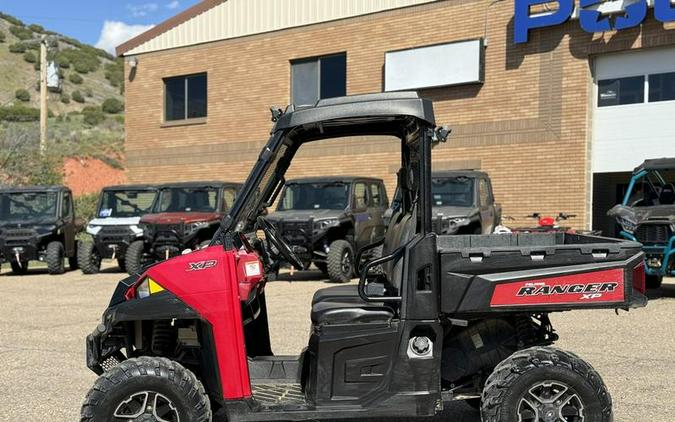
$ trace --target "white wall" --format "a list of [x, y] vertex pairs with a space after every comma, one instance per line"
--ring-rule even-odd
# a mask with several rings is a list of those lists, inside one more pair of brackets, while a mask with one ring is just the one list
[[[675, 101], [624, 105], [597, 108], [597, 85], [594, 90], [592, 161], [592, 172], [599, 173], [630, 171], [648, 158], [675, 157]], [[642, 75], [653, 73], [675, 72], [675, 48], [655, 49], [623, 54], [600, 56], [595, 59], [595, 81], [611, 78]]]

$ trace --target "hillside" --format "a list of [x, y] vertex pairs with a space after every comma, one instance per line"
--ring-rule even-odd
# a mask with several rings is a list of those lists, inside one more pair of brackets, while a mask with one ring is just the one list
[[[67, 183], [79, 194], [97, 194], [102, 186], [124, 180], [124, 108], [123, 99], [124, 79], [123, 62], [103, 51], [35, 25], [28, 24], [0, 12], [0, 185], [55, 184]], [[43, 35], [48, 35], [49, 52], [48, 61], [58, 63], [63, 81], [60, 92], [49, 91], [48, 141], [44, 154], [39, 151], [39, 55], [40, 41]]]
[[[50, 92], [48, 104], [51, 111], [55, 114], [81, 110], [87, 105], [101, 105], [106, 98], [122, 100], [123, 72], [123, 65], [120, 59], [116, 59], [103, 51], [81, 43], [71, 38], [51, 32], [37, 25], [28, 25], [6, 14], [0, 14], [0, 59], [0, 105], [15, 102], [32, 107], [39, 107], [39, 44], [41, 36], [46, 35], [50, 37], [50, 50], [48, 59], [60, 65], [63, 83], [62, 93]], [[15, 100], [16, 92], [20, 89], [26, 89], [30, 95], [30, 99], [26, 101]], [[83, 102], [76, 101], [78, 91], [81, 95]]]

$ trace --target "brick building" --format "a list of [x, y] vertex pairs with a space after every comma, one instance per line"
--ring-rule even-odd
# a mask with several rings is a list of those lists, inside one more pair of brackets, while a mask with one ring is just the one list
[[[575, 17], [560, 25], [530, 30], [527, 43], [514, 43], [514, 1], [446, 0], [207, 0], [117, 48], [126, 59], [126, 151], [130, 182], [211, 179], [238, 181], [245, 179], [271, 128], [269, 106], [311, 102], [315, 98], [377, 92], [393, 89], [415, 89], [434, 102], [437, 122], [454, 128], [450, 141], [434, 150], [434, 169], [481, 168], [492, 176], [497, 201], [502, 203], [505, 215], [516, 217], [515, 225], [533, 224], [523, 217], [534, 212], [577, 214], [571, 225], [611, 230], [604, 213], [616, 201], [630, 170], [644, 159], [675, 154], [675, 141], [668, 137], [675, 123], [675, 25], [657, 22], [651, 9], [645, 21], [635, 28], [594, 34], [583, 31]], [[397, 144], [387, 139], [354, 139], [306, 145], [290, 169], [290, 176], [352, 174], [383, 177], [393, 193], [398, 154]]]

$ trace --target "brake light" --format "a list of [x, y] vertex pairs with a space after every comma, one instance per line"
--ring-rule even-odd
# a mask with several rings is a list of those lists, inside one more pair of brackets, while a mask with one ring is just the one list
[[632, 274], [633, 280], [632, 279], [633, 288], [643, 294], [647, 293], [646, 292], [645, 267], [644, 261], [642, 261], [633, 268]]

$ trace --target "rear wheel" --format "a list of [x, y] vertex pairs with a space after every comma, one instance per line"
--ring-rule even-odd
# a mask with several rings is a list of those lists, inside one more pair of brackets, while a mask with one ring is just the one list
[[663, 278], [662, 276], [654, 275], [646, 275], [645, 280], [647, 289], [657, 289], [661, 287]]
[[354, 273], [354, 253], [350, 243], [344, 240], [336, 240], [330, 244], [330, 249], [327, 258], [327, 270], [330, 280], [334, 282], [345, 283], [350, 281]]
[[612, 418], [612, 402], [608, 391], [598, 373], [587, 363], [574, 354], [549, 347], [535, 347], [514, 353], [498, 365], [488, 379], [482, 395], [481, 414], [483, 422], [544, 422], [579, 421], [610, 422]]
[[80, 242], [78, 246], [77, 257], [79, 266], [84, 274], [95, 274], [100, 271], [101, 263], [101, 258], [93, 242]]
[[47, 264], [49, 274], [55, 275], [59, 274], [63, 274], [65, 271], [64, 252], [64, 248], [62, 243], [58, 241], [53, 241], [48, 244], [46, 249], [45, 260]]
[[132, 242], [127, 249], [125, 257], [126, 270], [130, 275], [134, 275], [140, 272], [143, 268], [148, 262], [147, 257], [145, 253], [145, 246], [142, 240]]
[[12, 270], [13, 273], [17, 275], [24, 275], [27, 273], [28, 269], [28, 261], [22, 261], [19, 263], [15, 261], [11, 261], [10, 263]]
[[210, 403], [203, 386], [193, 373], [176, 362], [163, 358], [140, 357], [124, 361], [99, 377], [86, 397], [81, 410], [81, 422], [120, 421], [208, 422], [212, 417]]

